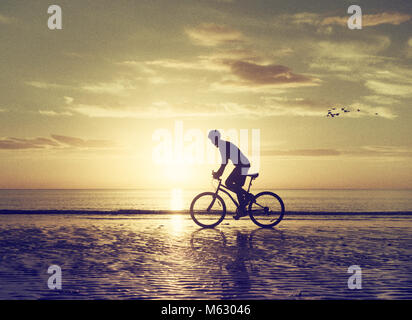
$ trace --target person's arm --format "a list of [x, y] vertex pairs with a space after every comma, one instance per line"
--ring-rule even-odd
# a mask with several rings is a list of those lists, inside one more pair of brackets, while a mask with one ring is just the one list
[[218, 147], [221, 155], [221, 165], [218, 170], [219, 171], [213, 172], [213, 177], [216, 179], [220, 177], [223, 173], [226, 166], [228, 162], [228, 153], [226, 149], [228, 147], [226, 142]]
[[214, 172], [213, 175], [215, 179], [219, 178], [222, 175], [227, 164], [224, 164], [222, 163], [218, 170], [219, 171]]

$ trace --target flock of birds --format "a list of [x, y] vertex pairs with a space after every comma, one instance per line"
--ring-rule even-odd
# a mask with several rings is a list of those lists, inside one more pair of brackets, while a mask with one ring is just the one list
[[[337, 117], [343, 114], [351, 112], [359, 112], [362, 110], [358, 109], [354, 110], [350, 110], [344, 107], [340, 108], [334, 107], [330, 109], [329, 108], [327, 115], [325, 116], [333, 118], [336, 117]], [[378, 115], [378, 113], [375, 113], [375, 115]]]

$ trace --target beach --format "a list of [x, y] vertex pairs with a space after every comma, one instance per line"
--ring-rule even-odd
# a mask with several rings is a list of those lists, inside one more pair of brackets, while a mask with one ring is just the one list
[[[399, 214], [383, 215], [288, 215], [275, 229], [260, 229], [247, 217], [235, 222], [229, 215], [216, 229], [201, 229], [195, 225], [188, 214], [37, 214], [0, 214], [0, 299], [412, 299], [412, 221], [409, 216]], [[60, 266], [62, 274], [62, 290], [48, 289], [48, 268], [52, 265]], [[361, 289], [348, 289], [348, 268], [355, 265], [361, 268]]]

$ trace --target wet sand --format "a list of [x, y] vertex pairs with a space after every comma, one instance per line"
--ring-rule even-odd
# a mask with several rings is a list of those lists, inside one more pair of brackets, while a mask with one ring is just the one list
[[[175, 214], [106, 215], [30, 214], [0, 215], [0, 299], [412, 299], [412, 217], [398, 215], [384, 216], [289, 216], [274, 229], [259, 229], [246, 217], [237, 222], [228, 217], [217, 229], [199, 229], [187, 215]], [[50, 265], [59, 265], [62, 270], [62, 290], [50, 290], [47, 286], [48, 277], [47, 270]], [[350, 265], [359, 265], [362, 269], [362, 290], [349, 290], [347, 284], [350, 275], [347, 271]]]

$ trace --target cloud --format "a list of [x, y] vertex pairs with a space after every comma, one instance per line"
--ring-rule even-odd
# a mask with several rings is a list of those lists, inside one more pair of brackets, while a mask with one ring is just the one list
[[228, 68], [215, 62], [209, 57], [199, 57], [199, 59], [195, 61], [184, 61], [173, 59], [163, 59], [144, 62], [148, 65], [152, 67], [158, 67], [171, 69], [184, 70], [192, 70], [215, 71], [222, 71]]
[[[347, 23], [348, 19], [351, 15], [341, 16], [327, 16], [323, 14], [314, 13], [310, 12], [302, 12], [294, 14], [288, 14], [280, 15], [277, 20], [278, 24], [290, 24], [302, 26], [312, 25], [313, 26], [328, 26], [335, 25], [347, 27]], [[410, 20], [412, 17], [412, 15], [407, 14], [398, 12], [380, 12], [382, 13], [370, 14], [362, 14], [362, 26], [364, 27], [381, 25], [384, 24], [399, 25]]]
[[376, 145], [374, 146], [364, 146], [348, 149], [299, 149], [285, 150], [273, 149], [267, 146], [261, 153], [262, 156], [289, 157], [334, 157], [338, 156], [342, 157], [375, 159], [384, 158], [392, 159], [397, 158], [399, 159], [412, 157], [412, 150], [410, 147], [398, 146], [382, 146]]
[[[233, 117], [260, 118], [280, 116], [295, 116], [326, 117], [327, 111], [332, 105], [329, 101], [318, 101], [302, 98], [290, 98], [275, 96], [263, 96], [260, 102], [248, 104], [242, 104], [233, 102], [207, 103], [191, 103], [187, 102], [175, 103], [169, 103], [165, 101], [159, 101], [143, 106], [115, 106], [85, 105], [83, 104], [70, 106], [70, 111], [76, 113], [93, 118], [124, 118], [147, 119], [172, 118], [180, 117], [185, 118], [214, 117]], [[348, 118], [373, 117], [380, 117], [391, 119], [397, 117], [387, 107], [373, 107], [365, 104], [355, 103], [345, 107], [355, 110], [360, 107], [361, 112], [353, 112], [344, 115]]]
[[72, 111], [89, 117], [98, 118], [133, 118], [142, 119], [165, 118], [169, 118], [182, 117], [187, 118], [196, 117], [233, 116], [256, 116], [255, 112], [247, 107], [239, 104], [233, 103], [203, 104], [182, 103], [176, 104], [171, 104], [164, 101], [158, 101], [146, 106], [137, 106], [131, 107], [123, 106], [111, 107], [95, 105], [79, 105], [71, 107]]
[[[229, 59], [233, 59], [245, 61], [254, 61], [254, 62], [262, 60], [262, 59], [256, 51], [252, 49], [240, 48], [232, 49], [217, 50], [207, 55], [200, 55], [191, 60], [163, 59], [145, 61], [144, 65], [149, 67], [154, 74], [155, 72], [152, 68], [157, 67], [180, 70], [192, 70], [215, 71], [230, 71], [230, 67], [224, 62]], [[277, 56], [291, 54], [291, 49], [289, 48], [283, 48], [274, 51]], [[128, 62], [129, 64], [139, 66], [143, 63], [135, 62]]]
[[319, 80], [309, 76], [293, 73], [290, 68], [282, 65], [269, 64], [265, 65], [257, 64], [252, 62], [237, 60], [225, 60], [224, 64], [230, 67], [230, 71], [232, 75], [237, 76], [235, 80], [231, 79], [221, 82], [221, 84], [238, 85], [246, 87], [255, 86], [289, 87], [311, 86], [318, 85]]
[[[145, 113], [140, 110], [132, 108], [116, 107], [110, 107], [95, 105], [79, 104], [71, 107], [70, 108], [71, 111], [78, 113], [82, 115], [94, 118], [145, 118]], [[151, 115], [153, 118], [160, 115]]]
[[331, 103], [324, 101], [315, 101], [310, 99], [300, 98], [289, 98], [278, 95], [279, 96], [263, 96], [262, 99], [264, 103], [262, 108], [267, 115], [278, 116], [306, 116], [323, 117], [327, 113], [324, 111], [330, 108]]
[[262, 156], [293, 156], [312, 157], [333, 156], [338, 156], [342, 154], [340, 151], [333, 149], [296, 149], [294, 150], [263, 150], [262, 152]]
[[374, 91], [379, 94], [394, 96], [402, 96], [407, 97], [412, 96], [411, 84], [403, 84], [391, 83], [373, 80], [367, 80], [366, 82], [366, 86], [370, 89]]
[[318, 25], [320, 22], [320, 15], [316, 13], [304, 12], [299, 12], [301, 13], [292, 14], [288, 14], [280, 15], [277, 20], [278, 21], [289, 22], [290, 24], [301, 25], [309, 24], [310, 25]]
[[41, 89], [61, 89], [70, 88], [69, 86], [53, 83], [46, 82], [40, 81], [27, 81], [26, 84], [33, 87]]
[[46, 138], [42, 138], [38, 137], [40, 138], [27, 139], [13, 138], [0, 138], [0, 149], [7, 150], [30, 149], [39, 149], [51, 147], [58, 147], [59, 145], [56, 141]]
[[409, 38], [406, 44], [405, 53], [406, 57], [408, 58], [412, 58], [412, 37], [410, 38]]
[[400, 68], [393, 64], [394, 59], [381, 54], [385, 50], [390, 46], [391, 42], [390, 38], [386, 36], [370, 36], [368, 35], [364, 38], [350, 40], [332, 41], [319, 41], [314, 44], [308, 44], [310, 49], [308, 52], [310, 62], [309, 67], [313, 70], [318, 70], [323, 71], [321, 77], [333, 77], [342, 80], [360, 83], [366, 80], [384, 77], [389, 77], [389, 73], [393, 77], [400, 77], [404, 72]]
[[[382, 105], [400, 102], [393, 98], [410, 97], [412, 94], [410, 89], [412, 85], [412, 71], [408, 65], [403, 65], [397, 60], [380, 54], [390, 46], [391, 40], [386, 36], [373, 36], [366, 39], [368, 41], [342, 41], [339, 43], [332, 41], [322, 41], [318, 42], [311, 52], [313, 57], [309, 68], [329, 71], [322, 77], [334, 77], [342, 80], [355, 82], [359, 84], [364, 83], [366, 87], [376, 93], [365, 100]], [[379, 99], [376, 96], [392, 96], [392, 98]], [[384, 113], [389, 116], [389, 112]]]
[[268, 106], [246, 105], [230, 102], [224, 102], [213, 104], [194, 104], [190, 103], [170, 104], [166, 102], [155, 102], [148, 106], [132, 107], [123, 106], [117, 107], [111, 107], [95, 105], [79, 105], [71, 107], [72, 111], [89, 117], [98, 118], [133, 118], [142, 119], [165, 118], [171, 118], [180, 117], [184, 118], [215, 117], [241, 116], [246, 117], [261, 117], [277, 115], [285, 113], [283, 109], [268, 108]]
[[66, 111], [59, 112], [51, 110], [39, 110], [39, 112], [41, 115], [48, 116], [56, 117], [59, 116], [71, 116], [74, 115], [70, 112]]
[[15, 18], [6, 16], [2, 14], [0, 14], [0, 24], [10, 24], [15, 22], [16, 20]]
[[[120, 79], [115, 81], [107, 82], [103, 82], [82, 84], [77, 86], [64, 85], [60, 84], [47, 82], [43, 81], [26, 81], [25, 84], [39, 89], [65, 89], [86, 91], [87, 92], [97, 94], [125, 95], [128, 91], [133, 90], [136, 88], [131, 81]], [[64, 99], [66, 104], [73, 102], [73, 98], [65, 96]]]
[[36, 149], [51, 149], [49, 148], [60, 149], [69, 147], [80, 148], [108, 148], [117, 146], [115, 143], [107, 140], [86, 140], [78, 138], [66, 136], [56, 135], [51, 135], [52, 139], [48, 138], [41, 137], [33, 138], [0, 138], [0, 150], [13, 150]]
[[312, 45], [310, 53], [314, 57], [318, 58], [317, 60], [326, 60], [325, 64], [336, 62], [345, 63], [344, 65], [353, 64], [353, 63], [360, 64], [365, 62], [374, 63], [384, 60], [376, 55], [389, 47], [391, 43], [390, 37], [384, 36], [374, 36], [366, 39], [343, 41], [319, 41]]
[[161, 118], [186, 117], [213, 116], [217, 114], [212, 110], [217, 107], [216, 105], [212, 106], [187, 104], [173, 105], [163, 101], [158, 101], [145, 106], [118, 106], [114, 107], [106, 106], [81, 104], [71, 107], [70, 110], [82, 115], [94, 118], [124, 118], [147, 119]]
[[230, 27], [213, 23], [204, 23], [194, 27], [190, 28], [186, 28], [185, 32], [195, 44], [206, 46], [215, 46], [225, 44], [230, 44], [243, 42], [244, 38], [243, 34], [239, 31]]
[[410, 147], [400, 146], [385, 146], [373, 145], [371, 146], [363, 146], [355, 149], [347, 150], [343, 153], [349, 156], [354, 156], [372, 158], [380, 158], [384, 157], [391, 158], [407, 158], [412, 157], [412, 150]]
[[393, 105], [399, 103], [399, 100], [395, 99], [392, 97], [385, 96], [381, 95], [370, 95], [368, 96], [364, 96], [363, 99], [370, 103], [378, 104], [383, 105]]
[[79, 138], [67, 136], [58, 135], [52, 134], [51, 137], [55, 140], [64, 145], [71, 146], [69, 147], [91, 148], [98, 148], [115, 147], [113, 146], [117, 145], [110, 141], [106, 140], [86, 140]]
[[135, 86], [130, 83], [129, 81], [119, 80], [118, 81], [108, 82], [103, 82], [95, 84], [90, 84], [81, 86], [81, 89], [87, 91], [94, 93], [100, 94], [105, 93], [116, 95], [120, 95], [124, 94], [129, 90], [134, 90]]
[[63, 98], [66, 104], [71, 104], [74, 100], [74, 98], [66, 96], [63, 97]]
[[[384, 24], [399, 25], [402, 23], [409, 21], [412, 17], [411, 15], [398, 12], [381, 12], [383, 13], [369, 14], [362, 14], [362, 27], [375, 26]], [[342, 17], [336, 16], [323, 18], [320, 23], [322, 25], [340, 25], [346, 27], [349, 15], [348, 16]]]

